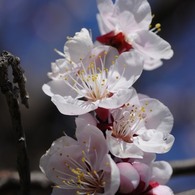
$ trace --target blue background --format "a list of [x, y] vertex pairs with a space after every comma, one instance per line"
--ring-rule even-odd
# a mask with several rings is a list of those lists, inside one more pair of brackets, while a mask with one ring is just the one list
[[[73, 121], [72, 117], [67, 117], [60, 114], [47, 96], [42, 92], [41, 87], [44, 83], [48, 81], [47, 72], [50, 71], [50, 63], [59, 57], [54, 51], [54, 47], [63, 52], [63, 47], [67, 36], [72, 36], [83, 27], [92, 30], [92, 34], [94, 38], [99, 35], [96, 17], [97, 10], [95, 0], [54, 0], [14, 0], [0, 0], [0, 51], [7, 50], [21, 58], [21, 64], [25, 71], [26, 76], [28, 80], [27, 85], [30, 97], [30, 107], [29, 111], [22, 107], [22, 114], [24, 127], [26, 131], [32, 170], [37, 170], [40, 157], [50, 145], [53, 140], [62, 135], [62, 131], [70, 132], [73, 128], [70, 121]], [[165, 61], [163, 66], [153, 71], [145, 71], [135, 85], [137, 91], [158, 99], [169, 107], [174, 116], [175, 121], [172, 134], [176, 137], [174, 146], [170, 152], [162, 155], [158, 155], [158, 159], [163, 160], [171, 160], [195, 158], [195, 87], [195, 19], [195, 1], [191, 0], [182, 1], [178, 0], [150, 0], [151, 5], [154, 15], [154, 24], [160, 22], [162, 26], [162, 30], [159, 35], [171, 44], [175, 54], [171, 60]], [[0, 130], [0, 160], [4, 155], [8, 156], [0, 164], [0, 169], [14, 169], [16, 156], [15, 147], [14, 134], [11, 130], [10, 120], [4, 98], [0, 95]], [[182, 177], [172, 178], [169, 185], [176, 193], [187, 189], [195, 188], [195, 176]]]

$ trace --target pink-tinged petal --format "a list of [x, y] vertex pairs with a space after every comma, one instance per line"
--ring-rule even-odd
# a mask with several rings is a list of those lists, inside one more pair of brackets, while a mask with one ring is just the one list
[[130, 163], [126, 162], [122, 162], [117, 164], [118, 167], [120, 172], [120, 185], [119, 192], [125, 194], [131, 193], [138, 185], [140, 181], [140, 177], [137, 171]]
[[111, 19], [108, 20], [110, 21], [104, 20], [105, 17], [99, 14], [97, 14], [97, 18], [99, 29], [102, 35], [103, 34], [109, 33], [109, 32], [114, 30], [115, 28], [116, 19], [111, 17], [112, 16], [106, 16]]
[[[53, 80], [49, 82], [48, 83], [43, 85], [42, 88], [43, 91], [46, 95], [50, 96], [59, 95], [64, 96], [69, 95], [75, 97], [77, 96], [77, 93], [66, 84], [64, 80]], [[68, 95], [67, 93], [68, 91]]]
[[134, 138], [134, 142], [136, 145], [138, 147], [144, 151], [144, 152], [159, 153], [164, 153], [168, 152], [171, 148], [174, 142], [174, 136], [173, 136], [169, 134], [165, 134], [165, 133], [150, 129], [149, 131], [149, 129], [145, 131], [140, 135]]
[[130, 161], [133, 165], [133, 163], [138, 163], [136, 162], [141, 163], [148, 165], [150, 165], [153, 161], [154, 163], [154, 161], [156, 158], [156, 154], [154, 153], [150, 153], [144, 152], [143, 157], [144, 158], [139, 158], [135, 159], [137, 158], [133, 159], [129, 159], [129, 163]]
[[[148, 29], [152, 19], [151, 9], [149, 4], [147, 0], [133, 0], [129, 1], [125, 0], [116, 0], [115, 7], [115, 9], [117, 13], [116, 15], [119, 13], [125, 12], [129, 12], [133, 15], [134, 19], [139, 26], [139, 29]], [[132, 29], [130, 28], [131, 23], [129, 23], [129, 29]]]
[[71, 96], [67, 96], [63, 97], [59, 95], [54, 95], [51, 100], [56, 106], [61, 113], [65, 115], [79, 115], [84, 114], [96, 109], [98, 106], [92, 102], [79, 100], [75, 99], [74, 100]]
[[114, 195], [117, 191], [119, 187], [120, 183], [120, 175], [119, 170], [116, 164], [110, 156], [110, 155], [106, 154], [100, 165], [100, 169], [104, 170], [104, 178], [105, 184], [104, 193], [105, 195], [109, 195], [113, 194]]
[[114, 65], [110, 67], [110, 70], [108, 74], [109, 82], [109, 88], [113, 90], [112, 91], [116, 90], [123, 85], [123, 88], [128, 88], [132, 86], [135, 81], [139, 78], [143, 70], [143, 62], [142, 58], [138, 53], [134, 51], [129, 51], [131, 52], [125, 52], [120, 55], [116, 60]]
[[112, 154], [117, 157], [122, 158], [143, 158], [143, 154], [142, 150], [141, 150], [133, 143], [128, 143], [124, 141], [121, 139], [116, 138], [112, 136], [112, 131], [107, 130], [106, 133], [106, 138], [109, 149]]
[[105, 16], [109, 13], [113, 11], [114, 7], [112, 0], [97, 0], [97, 6], [99, 11], [101, 15]]
[[97, 125], [97, 121], [96, 120], [92, 115], [91, 113], [85, 113], [87, 114], [80, 115], [75, 119], [76, 125], [76, 126], [83, 127], [81, 126], [86, 126], [86, 124], [88, 124], [96, 126]]
[[174, 195], [173, 191], [167, 186], [162, 185], [158, 185], [157, 187], [151, 189], [150, 191], [145, 194], [146, 195]]
[[75, 36], [73, 37], [68, 37], [68, 39], [66, 43], [65, 44], [64, 49], [65, 57], [66, 57], [72, 61], [76, 63], [77, 63], [81, 60], [80, 59], [86, 58], [85, 57], [92, 48], [93, 47], [93, 43], [90, 35], [88, 30], [84, 28], [82, 28], [80, 32], [75, 33]]
[[162, 66], [163, 63], [162, 60], [158, 59], [155, 59], [150, 57], [144, 56], [144, 70], [150, 71], [155, 69], [161, 66]]
[[117, 18], [113, 17], [114, 15], [114, 6], [112, 0], [97, 0], [97, 7], [99, 11], [99, 14], [97, 14], [97, 19], [101, 34], [105, 34], [111, 31], [115, 30], [115, 26], [116, 24]]
[[140, 177], [140, 179], [143, 183], [144, 181], [145, 186], [143, 190], [146, 188], [147, 188], [148, 185], [151, 177], [152, 175], [152, 170], [150, 166], [146, 164], [138, 162], [134, 162], [133, 165], [133, 166], [137, 171]]
[[166, 184], [170, 178], [172, 174], [173, 170], [169, 163], [165, 161], [157, 161], [152, 163], [152, 176], [150, 180], [153, 181], [155, 181], [162, 185]]
[[62, 185], [63, 183], [62, 179], [59, 177], [58, 176], [64, 177], [63, 176], [63, 171], [66, 167], [64, 163], [65, 162], [68, 155], [72, 155], [72, 153], [77, 160], [81, 158], [82, 158], [81, 153], [79, 150], [79, 145], [71, 140], [70, 140], [68, 136], [64, 136], [54, 141], [50, 149], [41, 157], [40, 162], [40, 169], [41, 169], [43, 173], [45, 173], [48, 178], [53, 182], [59, 185]]
[[86, 125], [86, 127], [81, 126], [81, 127], [77, 124], [76, 134], [77, 138], [77, 141], [67, 136], [64, 136], [54, 142], [51, 147], [46, 154], [41, 157], [40, 164], [40, 168], [46, 175], [54, 184], [55, 189], [53, 190], [53, 194], [60, 195], [63, 189], [64, 194], [72, 194], [78, 192], [81, 194], [86, 194], [93, 193], [110, 195], [111, 194], [115, 194], [118, 189], [120, 180], [119, 171], [115, 163], [112, 159], [108, 153], [108, 148], [103, 134], [97, 127], [90, 125]]
[[[85, 125], [84, 129], [82, 124], [82, 126], [80, 126], [78, 125], [76, 129], [76, 136], [80, 145], [81, 145], [81, 150], [88, 151], [88, 155], [91, 156], [90, 161], [96, 169], [99, 169], [100, 163], [105, 155], [109, 152], [108, 147], [103, 134], [96, 126], [90, 125]], [[94, 154], [95, 152], [95, 156]]]
[[156, 59], [170, 59], [173, 55], [173, 51], [169, 43], [160, 37], [156, 34], [150, 31], [142, 30], [143, 31], [138, 31], [136, 34], [136, 39], [135, 37], [132, 43], [133, 47], [139, 51], [140, 52], [147, 56], [147, 58], [150, 57]]
[[173, 126], [173, 122], [174, 120], [172, 115], [169, 109], [163, 104], [159, 101], [159, 100], [147, 97], [142, 97], [140, 100], [140, 102], [144, 107], [146, 111], [146, 121], [145, 125], [147, 129], [155, 129], [162, 132], [169, 133], [171, 132]]
[[120, 107], [126, 103], [128, 102], [131, 97], [132, 91], [131, 89], [118, 89], [118, 91], [114, 93], [111, 97], [103, 99], [99, 101], [98, 102], [98, 106], [103, 108], [110, 109], [114, 109]]

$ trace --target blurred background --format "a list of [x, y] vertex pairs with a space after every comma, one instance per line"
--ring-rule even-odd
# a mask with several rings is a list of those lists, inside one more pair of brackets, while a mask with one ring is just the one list
[[[49, 98], [42, 91], [41, 86], [48, 81], [47, 74], [50, 70], [50, 66], [51, 62], [60, 57], [54, 51], [54, 47], [63, 52], [63, 47], [67, 36], [72, 36], [83, 27], [92, 30], [93, 39], [99, 34], [96, 18], [97, 9], [95, 0], [70, 0], [32, 0], [0, 0], [0, 51], [7, 50], [20, 57], [22, 67], [24, 68], [27, 79], [27, 87], [30, 97], [30, 107], [28, 110], [22, 106], [21, 107], [23, 126], [26, 132], [27, 141], [31, 170], [39, 170], [39, 159], [51, 145], [52, 141], [61, 136], [64, 130], [68, 135], [73, 129], [73, 117], [68, 117], [60, 114]], [[137, 91], [158, 99], [168, 106], [174, 116], [175, 121], [172, 134], [176, 137], [175, 143], [171, 151], [166, 154], [157, 156], [159, 160], [176, 160], [194, 158], [195, 154], [195, 58], [195, 0], [149, 0], [154, 14], [154, 23], [161, 23], [162, 31], [158, 34], [171, 44], [175, 54], [171, 60], [165, 61], [163, 66], [153, 71], [144, 71], [141, 77], [135, 85]], [[5, 169], [16, 170], [16, 148], [15, 135], [12, 130], [10, 118], [7, 105], [4, 96], [0, 93], [0, 170]], [[171, 179], [169, 185], [175, 192], [179, 192], [190, 189], [195, 188], [195, 176], [189, 176], [187, 177], [179, 177]]]

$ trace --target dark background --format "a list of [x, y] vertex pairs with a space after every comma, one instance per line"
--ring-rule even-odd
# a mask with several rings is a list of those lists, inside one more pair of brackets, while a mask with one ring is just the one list
[[[63, 52], [63, 47], [67, 36], [72, 36], [83, 27], [92, 30], [93, 38], [99, 35], [96, 17], [97, 10], [95, 0], [68, 0], [14, 0], [0, 0], [0, 51], [7, 50], [20, 57], [22, 66], [28, 80], [27, 87], [30, 97], [30, 108], [28, 110], [21, 106], [23, 125], [26, 132], [28, 148], [31, 166], [31, 170], [39, 170], [39, 160], [41, 156], [50, 146], [52, 142], [66, 131], [69, 134], [72, 130], [73, 118], [61, 115], [51, 101], [49, 97], [44, 94], [41, 89], [42, 85], [49, 80], [46, 73], [50, 70], [50, 63], [59, 57], [54, 51], [54, 47]], [[137, 91], [158, 99], [169, 107], [174, 116], [175, 120], [174, 127], [172, 133], [176, 139], [175, 143], [171, 151], [163, 155], [158, 155], [158, 159], [163, 160], [173, 160], [195, 158], [195, 85], [195, 58], [195, 0], [150, 0], [151, 5], [154, 15], [154, 24], [159, 22], [162, 26], [162, 31], [158, 34], [170, 43], [175, 53], [172, 59], [164, 62], [163, 66], [153, 71], [144, 71], [141, 77], [135, 85]], [[4, 97], [0, 93], [0, 170], [4, 169], [15, 170], [16, 164], [16, 145], [7, 106]], [[169, 185], [176, 193], [188, 189], [195, 188], [195, 176], [172, 178]]]

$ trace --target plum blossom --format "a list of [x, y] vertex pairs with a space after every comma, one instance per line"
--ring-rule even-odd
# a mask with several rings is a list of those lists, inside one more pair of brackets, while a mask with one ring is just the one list
[[74, 36], [75, 37], [67, 37], [67, 40], [64, 46], [64, 51], [63, 53], [57, 50], [56, 51], [59, 55], [63, 57], [63, 58], [58, 59], [54, 62], [51, 63], [51, 66], [52, 72], [49, 72], [48, 75], [51, 79], [56, 80], [61, 80], [62, 76], [67, 74], [67, 72], [72, 71], [77, 71], [79, 68], [79, 63], [81, 58], [83, 59], [86, 57], [93, 47], [93, 44], [92, 39], [88, 30], [84, 28], [82, 28], [80, 32], [76, 32]]
[[40, 168], [46, 175], [55, 185], [53, 190], [52, 195], [62, 195], [66, 194], [73, 195], [78, 194], [99, 195], [103, 194], [106, 195], [115, 194], [118, 189], [120, 181], [119, 172], [118, 168], [116, 164], [112, 159], [108, 153], [108, 148], [103, 134], [100, 130], [95, 127], [90, 125], [84, 124], [77, 122], [76, 136], [77, 140], [74, 139], [68, 136], [64, 136], [54, 141], [50, 149], [41, 157], [40, 164]]
[[[60, 74], [59, 78], [51, 81], [48, 83], [43, 85], [43, 90], [47, 95], [51, 96], [51, 99], [61, 113], [67, 115], [77, 115], [84, 114], [93, 110], [97, 109], [99, 107], [103, 108], [110, 109], [116, 108], [121, 106], [129, 100], [131, 95], [132, 91], [131, 87], [135, 81], [139, 78], [143, 69], [143, 61], [138, 54], [134, 51], [130, 52], [130, 54], [124, 53], [118, 56], [118, 51], [114, 48], [107, 46], [97, 46], [90, 50], [86, 57], [80, 59], [77, 66], [80, 67], [74, 71], [69, 71], [64, 70], [66, 74]], [[68, 49], [71, 51], [71, 48]], [[84, 48], [80, 48], [81, 50]]]
[[151, 9], [149, 3], [145, 0], [116, 0], [114, 4], [112, 0], [97, 0], [97, 4], [99, 12], [97, 15], [98, 22], [100, 31], [102, 35], [96, 38], [102, 44], [110, 45], [117, 48], [120, 53], [134, 49], [140, 53], [144, 58], [144, 70], [152, 70], [162, 65], [161, 59], [169, 59], [173, 56], [173, 52], [169, 43], [156, 34], [160, 29], [160, 24], [156, 24], [154, 28], [150, 29], [152, 18]]
[[[118, 166], [120, 173], [120, 186], [117, 195], [122, 195], [126, 194], [131, 195], [138, 195], [136, 194], [143, 195], [173, 195], [173, 191], [167, 186], [165, 185], [170, 178], [170, 177], [172, 173], [172, 169], [170, 165], [167, 162], [163, 161], [159, 161], [153, 162], [150, 164], [146, 164], [142, 162], [136, 161], [132, 163], [126, 162], [121, 162], [116, 165]], [[165, 178], [162, 181], [161, 178]]]
[[122, 158], [143, 158], [144, 152], [155, 153], [163, 153], [168, 152], [171, 148], [174, 141], [174, 137], [170, 133], [173, 126], [173, 118], [171, 113], [168, 108], [159, 101], [148, 97], [143, 95], [137, 95], [135, 91], [133, 96], [132, 96], [131, 100], [122, 107], [111, 111], [113, 119], [113, 123], [109, 130], [106, 131], [106, 136], [110, 151], [113, 155]]

